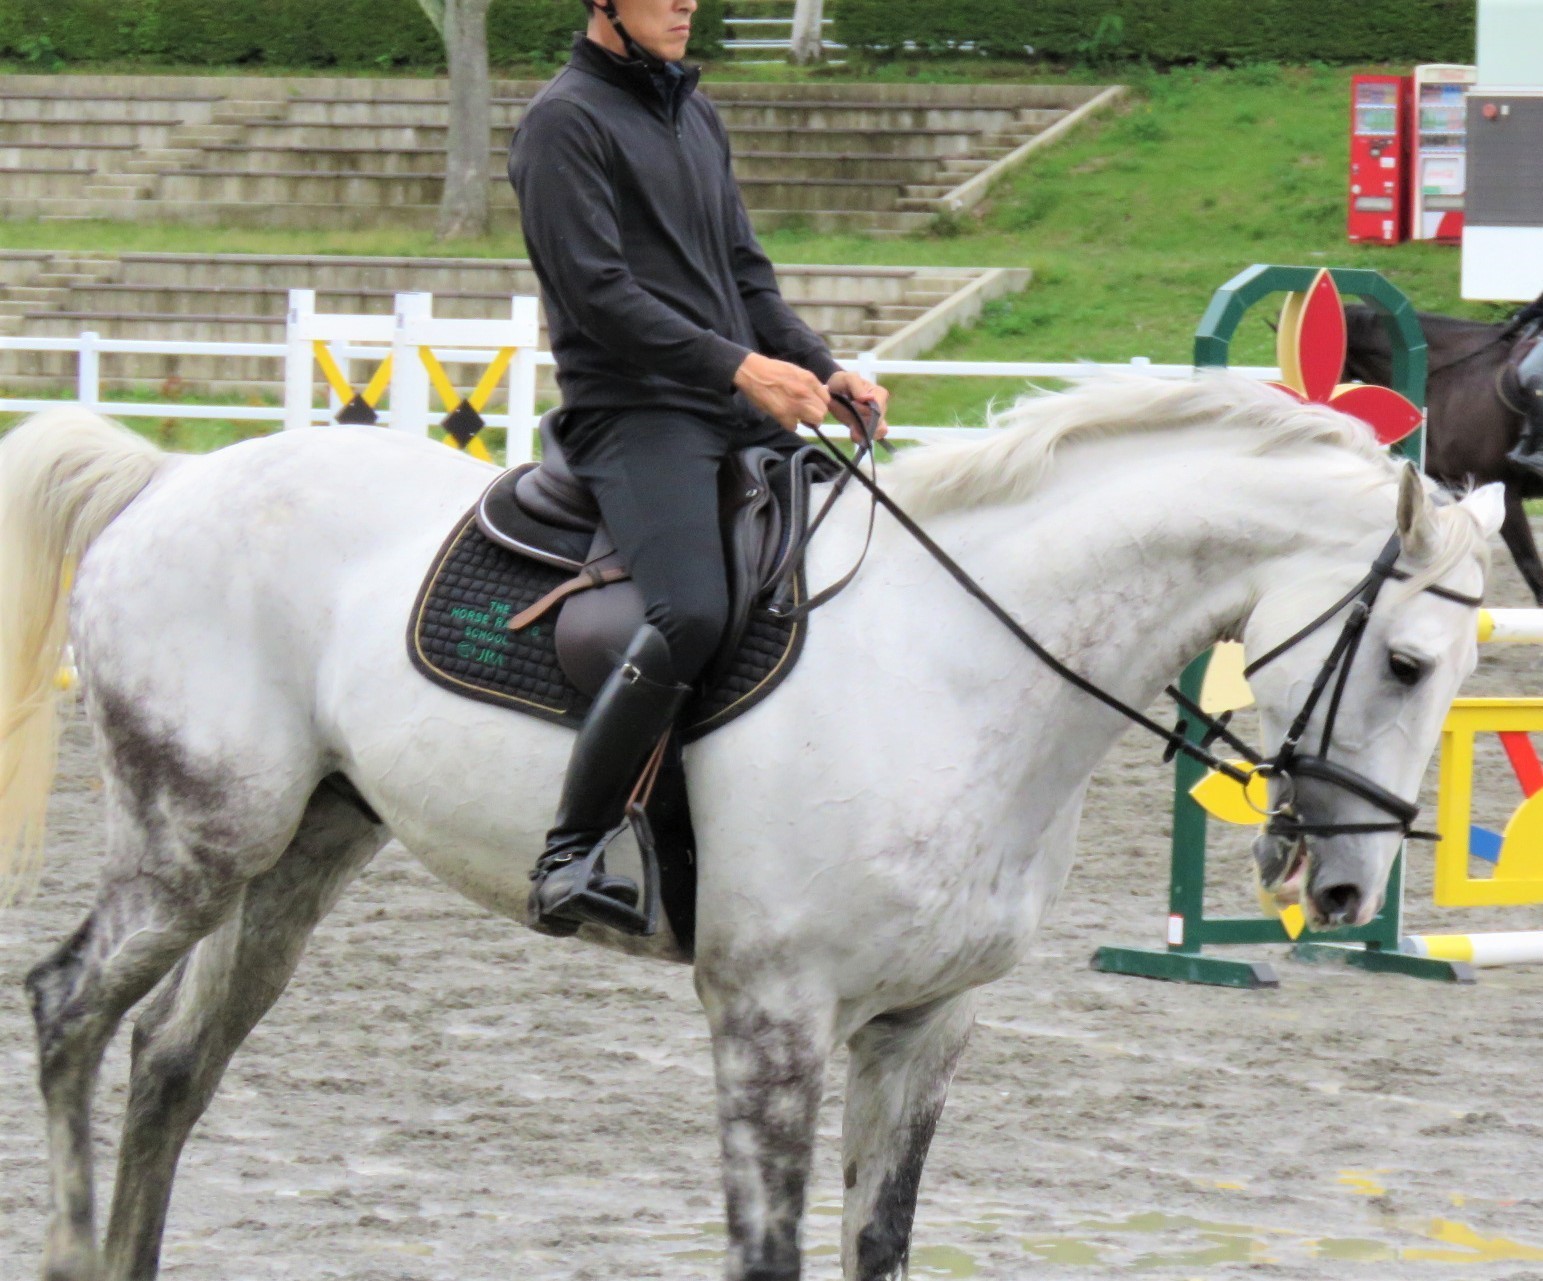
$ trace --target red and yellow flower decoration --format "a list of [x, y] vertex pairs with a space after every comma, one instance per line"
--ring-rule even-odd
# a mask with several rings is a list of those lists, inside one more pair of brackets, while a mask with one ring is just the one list
[[1414, 432], [1423, 422], [1423, 410], [1395, 391], [1376, 385], [1338, 382], [1345, 365], [1347, 350], [1346, 324], [1341, 297], [1329, 270], [1321, 270], [1306, 291], [1290, 293], [1282, 310], [1277, 338], [1277, 354], [1284, 381], [1272, 384], [1303, 402], [1324, 404], [1367, 422], [1383, 445], [1392, 445]]

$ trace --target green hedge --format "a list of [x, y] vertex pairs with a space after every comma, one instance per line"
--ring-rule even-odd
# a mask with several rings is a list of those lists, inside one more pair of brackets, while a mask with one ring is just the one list
[[1146, 60], [1159, 64], [1273, 62], [1383, 63], [1472, 62], [1474, 51], [1475, 0], [946, 0], [834, 0], [836, 40], [881, 55], [899, 53], [909, 41], [925, 52], [948, 52], [966, 41], [995, 56], [1025, 56], [1026, 45], [1038, 56], [1060, 61]]
[[[77, 63], [123, 62], [162, 66], [270, 66], [282, 68], [439, 68], [445, 64], [442, 43], [416, 0], [0, 0], [0, 56], [52, 67]], [[581, 0], [492, 0], [488, 18], [490, 55], [494, 67], [565, 56], [573, 33], [586, 24]], [[724, 0], [702, 0], [694, 21], [693, 58], [722, 54]]]

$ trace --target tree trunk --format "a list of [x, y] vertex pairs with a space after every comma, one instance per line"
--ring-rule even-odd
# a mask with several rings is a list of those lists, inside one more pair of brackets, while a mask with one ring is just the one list
[[793, 22], [791, 44], [791, 60], [796, 64], [805, 65], [821, 61], [823, 57], [822, 26], [824, 0], [796, 0]]
[[443, 29], [449, 72], [449, 120], [445, 182], [436, 229], [438, 239], [487, 235], [489, 227], [489, 164], [491, 130], [490, 77], [487, 41], [487, 15], [489, 0], [445, 0]]

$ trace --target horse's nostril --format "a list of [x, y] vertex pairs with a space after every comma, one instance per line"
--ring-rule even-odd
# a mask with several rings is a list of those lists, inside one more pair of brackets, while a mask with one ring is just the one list
[[1314, 896], [1323, 919], [1332, 924], [1347, 923], [1354, 920], [1360, 909], [1361, 895], [1358, 887], [1350, 883], [1322, 888]]

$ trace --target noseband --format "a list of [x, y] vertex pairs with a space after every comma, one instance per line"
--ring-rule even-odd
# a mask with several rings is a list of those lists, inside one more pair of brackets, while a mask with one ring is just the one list
[[[1286, 839], [1393, 831], [1418, 839], [1435, 839], [1434, 834], [1412, 830], [1419, 806], [1398, 796], [1366, 776], [1327, 759], [1334, 725], [1351, 667], [1378, 595], [1388, 580], [1406, 581], [1412, 576], [1395, 565], [1402, 550], [1399, 535], [1392, 535], [1367, 573], [1349, 592], [1279, 645], [1245, 668], [1245, 678], [1266, 666], [1347, 610], [1346, 620], [1305, 701], [1275, 754], [1266, 759], [1228, 729], [1229, 715], [1214, 718], [1172, 685], [1166, 691], [1184, 712], [1206, 728], [1199, 742], [1190, 741], [1188, 720], [1182, 718], [1175, 729], [1167, 729], [1071, 669], [1044, 648], [857, 465], [814, 428], [851, 477], [856, 479], [945, 570], [1022, 644], [1062, 679], [1166, 742], [1165, 761], [1180, 753], [1245, 786], [1257, 775], [1282, 781], [1287, 798], [1267, 814], [1266, 832]], [[1296, 779], [1312, 779], [1346, 791], [1388, 815], [1387, 821], [1359, 823], [1316, 823], [1304, 821], [1292, 808]], [[1298, 746], [1318, 705], [1327, 692], [1330, 700], [1316, 755], [1301, 754]], [[1466, 607], [1479, 608], [1482, 599], [1433, 584], [1422, 590]], [[1249, 762], [1247, 770], [1217, 756], [1209, 747], [1220, 740]], [[864, 421], [866, 443], [871, 444], [880, 416], [874, 407]], [[861, 420], [865, 417], [858, 406], [842, 397], [845, 406]]]

